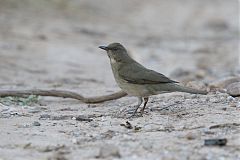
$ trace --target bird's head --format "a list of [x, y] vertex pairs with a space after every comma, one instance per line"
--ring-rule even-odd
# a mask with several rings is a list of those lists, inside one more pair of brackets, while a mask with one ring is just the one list
[[104, 50], [108, 52], [107, 53], [111, 61], [111, 62], [115, 62], [113, 61], [118, 62], [123, 61], [129, 58], [128, 53], [127, 55], [127, 51], [124, 47], [124, 46], [119, 43], [112, 43], [107, 46], [100, 46], [98, 47]]

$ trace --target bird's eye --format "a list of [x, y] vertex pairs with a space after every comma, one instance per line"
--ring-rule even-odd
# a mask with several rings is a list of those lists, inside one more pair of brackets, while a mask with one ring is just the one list
[[112, 48], [113, 52], [114, 51], [118, 50], [118, 48]]

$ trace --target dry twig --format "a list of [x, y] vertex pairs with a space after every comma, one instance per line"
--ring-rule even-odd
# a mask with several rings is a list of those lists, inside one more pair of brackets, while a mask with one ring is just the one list
[[102, 96], [92, 97], [87, 98], [77, 93], [71, 91], [59, 90], [47, 90], [35, 89], [32, 89], [28, 90], [0, 90], [0, 97], [6, 97], [10, 96], [19, 97], [23, 97], [27, 95], [47, 96], [57, 97], [68, 98], [76, 99], [81, 101], [85, 103], [99, 103], [116, 99], [118, 99], [127, 95], [126, 93], [122, 91], [116, 92], [112, 94]]

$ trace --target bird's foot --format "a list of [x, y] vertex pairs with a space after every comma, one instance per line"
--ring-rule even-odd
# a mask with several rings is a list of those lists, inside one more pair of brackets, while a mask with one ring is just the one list
[[126, 118], [135, 118], [142, 117], [144, 116], [140, 113], [134, 113], [129, 116]]
[[136, 109], [134, 108], [129, 108], [131, 109], [127, 109], [126, 112], [128, 114], [134, 114], [134, 113]]
[[[137, 118], [137, 117], [143, 117], [144, 114], [147, 114], [148, 116], [149, 112], [143, 109], [140, 110], [140, 112], [138, 112], [136, 110], [133, 112], [130, 113], [132, 115], [128, 116], [128, 118], [134, 118], [134, 117]], [[136, 111], [136, 112], [135, 111]], [[128, 114], [129, 114], [129, 113]]]
[[128, 116], [129, 114], [131, 115], [126, 118], [129, 118], [139, 117], [137, 110], [139, 109], [133, 108], [129, 109], [127, 111]]
[[126, 109], [126, 112], [129, 116], [129, 114], [131, 115], [126, 118], [131, 118], [144, 117], [142, 116], [146, 113], [148, 114], [148, 112], [146, 112], [146, 111], [145, 108], [142, 108], [139, 113], [138, 111], [139, 107], [138, 105], [136, 109], [136, 107], [128, 109], [127, 111]]
[[145, 115], [149, 115], [150, 113], [150, 111], [147, 111], [142, 109], [141, 108], [140, 113], [143, 117], [144, 113]]

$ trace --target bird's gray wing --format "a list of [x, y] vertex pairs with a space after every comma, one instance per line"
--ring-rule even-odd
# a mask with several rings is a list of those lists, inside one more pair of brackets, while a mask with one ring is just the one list
[[119, 70], [118, 70], [120, 78], [124, 79], [125, 80], [130, 83], [139, 84], [151, 84], [168, 83], [179, 83], [168, 78], [162, 74], [152, 70], [146, 68], [140, 64], [138, 63], [132, 63], [134, 64], [129, 64], [121, 66]]

